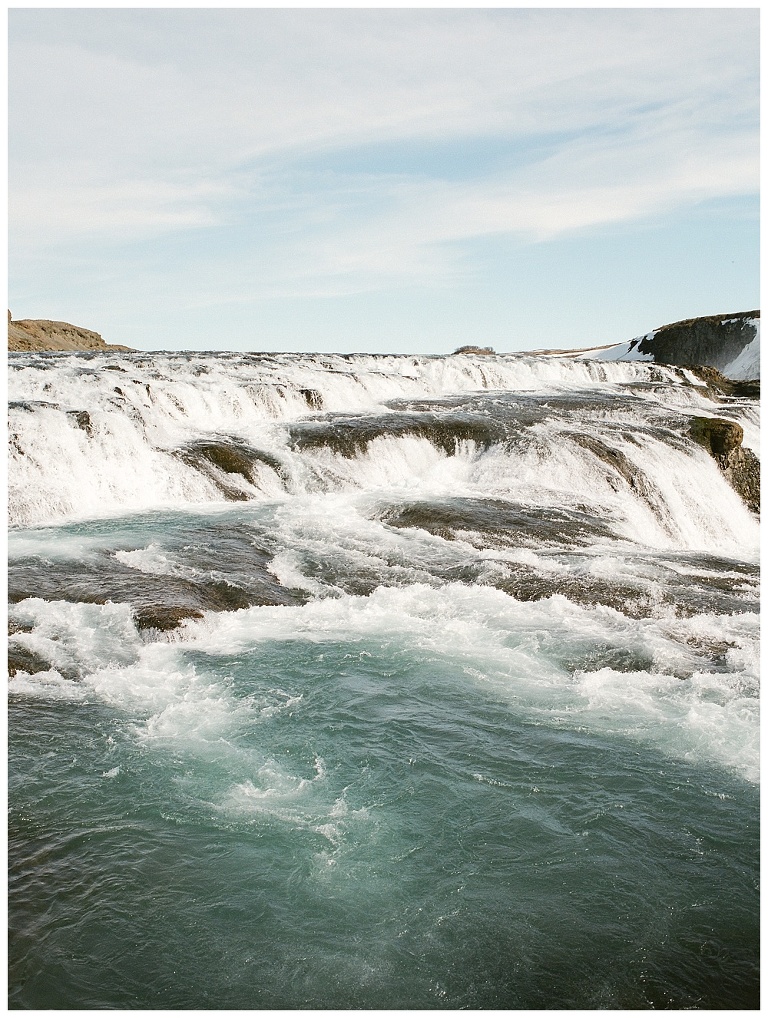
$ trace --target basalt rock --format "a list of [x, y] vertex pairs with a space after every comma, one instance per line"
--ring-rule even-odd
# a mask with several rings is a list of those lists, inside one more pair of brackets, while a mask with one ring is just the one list
[[612, 531], [603, 522], [578, 511], [522, 506], [496, 499], [451, 498], [427, 502], [414, 502], [387, 507], [380, 511], [379, 518], [389, 526], [397, 528], [417, 528], [447, 540], [460, 539], [478, 548], [539, 547], [543, 544], [574, 546], [587, 545], [595, 536], [608, 537]]
[[[205, 611], [226, 612], [258, 605], [291, 605], [304, 602], [305, 598], [298, 592], [283, 587], [269, 570], [270, 553], [243, 540], [234, 532], [232, 542], [219, 541], [213, 546], [223, 555], [239, 550], [243, 566], [235, 583], [208, 574], [193, 578], [163, 574], [145, 573], [124, 565], [110, 555], [82, 566], [74, 577], [63, 563], [42, 564], [34, 558], [13, 563], [8, 570], [8, 599], [11, 606], [32, 597], [41, 597], [45, 600], [87, 604], [129, 603], [137, 629], [165, 632], [175, 628], [184, 620], [200, 618]], [[25, 628], [14, 622], [17, 631]]]
[[9, 643], [8, 652], [8, 671], [9, 677], [13, 677], [18, 671], [22, 671], [33, 674], [51, 669], [50, 663], [34, 652], [24, 647]]
[[696, 442], [705, 447], [710, 454], [715, 457], [722, 466], [727, 465], [729, 454], [740, 447], [743, 441], [743, 428], [738, 423], [720, 418], [714, 418], [694, 417], [691, 422], [691, 435]]
[[641, 354], [650, 355], [656, 363], [676, 365], [705, 365], [721, 370], [726, 369], [755, 337], [757, 332], [754, 320], [760, 317], [759, 310], [706, 316], [672, 323], [656, 330], [637, 342], [637, 351]]
[[87, 410], [81, 411], [66, 411], [67, 415], [79, 429], [83, 430], [90, 438], [93, 434], [93, 424], [90, 415]]
[[299, 390], [306, 402], [309, 408], [313, 410], [320, 410], [323, 406], [323, 398], [322, 394], [319, 390], [308, 388], [303, 388]]
[[230, 444], [211, 442], [197, 442], [192, 448], [197, 455], [206, 460], [226, 473], [232, 473], [239, 474], [249, 481], [253, 480], [252, 473], [253, 459], [240, 447]]
[[337, 417], [322, 421], [304, 421], [290, 427], [290, 440], [293, 448], [300, 451], [325, 447], [344, 458], [352, 458], [367, 451], [369, 444], [377, 438], [397, 438], [407, 436], [423, 438], [448, 455], [455, 455], [459, 442], [471, 440], [484, 450], [508, 437], [503, 423], [473, 414], [457, 414], [449, 415], [397, 413], [368, 418]]
[[740, 494], [750, 510], [758, 514], [760, 510], [760, 463], [758, 457], [750, 450], [743, 447], [743, 429], [738, 423], [720, 418], [693, 417], [691, 421], [690, 434], [694, 441], [703, 446], [715, 460], [726, 478], [734, 489]]
[[[575, 443], [588, 450], [610, 468], [611, 472], [608, 476], [608, 482], [614, 490], [618, 490], [618, 481], [616, 475], [620, 476], [634, 492], [642, 498], [658, 516], [663, 516], [663, 500], [656, 487], [642, 470], [638, 467], [622, 452], [609, 446], [595, 437], [585, 434], [575, 433], [569, 436]], [[632, 436], [627, 433], [626, 438], [632, 442]]]
[[245, 501], [249, 497], [244, 491], [227, 482], [226, 475], [239, 475], [250, 483], [254, 482], [254, 470], [257, 464], [261, 463], [274, 470], [284, 483], [287, 478], [286, 470], [281, 462], [271, 454], [231, 441], [210, 441], [202, 440], [190, 444], [176, 453], [184, 462], [207, 475], [230, 501]]

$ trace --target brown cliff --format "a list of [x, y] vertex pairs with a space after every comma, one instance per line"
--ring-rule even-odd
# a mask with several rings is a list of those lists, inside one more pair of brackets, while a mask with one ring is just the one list
[[39, 351], [79, 351], [132, 352], [132, 348], [120, 345], [107, 344], [98, 333], [63, 322], [46, 320], [27, 320], [13, 321], [9, 313], [8, 336], [8, 352]]

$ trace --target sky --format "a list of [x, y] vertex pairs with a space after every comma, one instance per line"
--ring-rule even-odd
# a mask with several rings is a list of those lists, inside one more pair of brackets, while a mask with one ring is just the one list
[[472, 343], [504, 352], [620, 343], [677, 319], [759, 308], [759, 9], [719, 8], [376, 8], [18, 8], [9, 10], [9, 305], [14, 317], [69, 321], [136, 349], [277, 350], [438, 354]]

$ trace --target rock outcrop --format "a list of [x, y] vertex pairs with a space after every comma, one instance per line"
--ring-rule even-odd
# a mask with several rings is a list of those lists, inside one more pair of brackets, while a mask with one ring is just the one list
[[691, 421], [690, 432], [692, 438], [706, 449], [715, 460], [731, 485], [741, 496], [751, 511], [760, 514], [760, 461], [750, 449], [743, 448], [743, 429], [738, 423], [721, 418], [694, 417]]
[[720, 396], [730, 397], [760, 399], [760, 381], [759, 377], [747, 380], [732, 379], [725, 376], [716, 369], [705, 365], [683, 365], [705, 383], [707, 392], [713, 399], [718, 400]]
[[114, 344], [107, 344], [99, 333], [63, 322], [46, 320], [28, 320], [12, 321], [9, 311], [8, 338], [8, 352], [41, 351], [79, 351], [132, 352], [132, 348]]
[[573, 351], [539, 351], [554, 356], [565, 356], [613, 361], [627, 361], [640, 360], [694, 369], [712, 369], [732, 381], [748, 382], [760, 379], [760, 310], [705, 316], [669, 324], [624, 343]]
[[630, 350], [636, 344], [637, 353], [651, 356], [655, 363], [677, 365], [707, 365], [717, 369], [730, 377], [757, 377], [759, 373], [735, 374], [730, 370], [758, 335], [759, 310], [707, 316], [681, 321], [664, 326], [630, 344]]

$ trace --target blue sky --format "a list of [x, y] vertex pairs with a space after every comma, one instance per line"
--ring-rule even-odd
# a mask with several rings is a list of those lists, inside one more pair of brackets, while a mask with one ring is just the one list
[[472, 342], [504, 351], [619, 343], [672, 320], [758, 307], [759, 11], [733, 8], [515, 9], [113, 9], [19, 8], [9, 12], [9, 305], [15, 317], [67, 320], [137, 349], [316, 350], [441, 353]]

